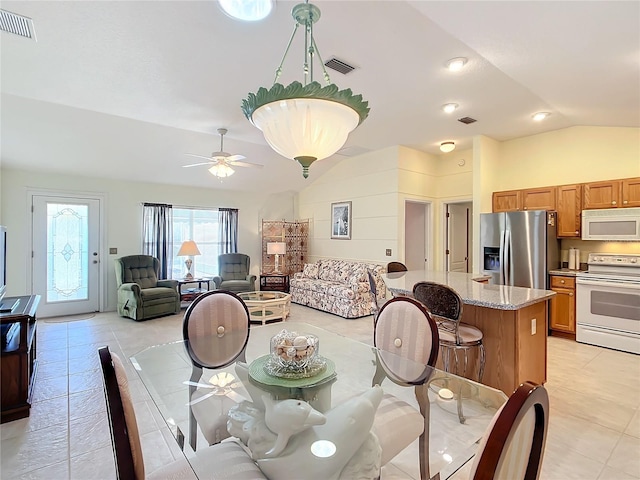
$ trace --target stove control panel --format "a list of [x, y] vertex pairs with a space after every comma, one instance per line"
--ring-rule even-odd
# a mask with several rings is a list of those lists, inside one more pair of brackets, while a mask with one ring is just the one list
[[640, 267], [640, 254], [628, 254], [590, 253], [588, 257], [588, 265], [616, 265], [625, 266]]

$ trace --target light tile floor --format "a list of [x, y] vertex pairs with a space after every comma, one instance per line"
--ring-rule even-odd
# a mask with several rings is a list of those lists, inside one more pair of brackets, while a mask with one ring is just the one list
[[[181, 314], [138, 323], [118, 316], [114, 312], [98, 314], [91, 318], [41, 319], [38, 323], [38, 370], [31, 417], [0, 425], [0, 478], [10, 480], [114, 479], [115, 473], [97, 353], [99, 346], [107, 345], [124, 359], [148, 346], [181, 338]], [[618, 352], [552, 337], [548, 341], [548, 389], [551, 405], [550, 424], [541, 478], [545, 480], [588, 479], [613, 480], [640, 479], [640, 356]], [[182, 455], [143, 386], [134, 374], [129, 374], [142, 441], [147, 474]], [[290, 320], [310, 323], [370, 344], [372, 337], [372, 317], [349, 320], [292, 304]], [[456, 480], [467, 478], [468, 468], [457, 473]], [[389, 469], [385, 472], [397, 478], [399, 472]]]

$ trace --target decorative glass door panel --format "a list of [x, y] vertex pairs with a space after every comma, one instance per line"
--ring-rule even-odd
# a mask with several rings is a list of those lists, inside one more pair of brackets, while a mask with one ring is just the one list
[[33, 292], [42, 296], [39, 315], [45, 317], [99, 311], [99, 251], [98, 247], [99, 215], [99, 200], [95, 199], [60, 197], [48, 197], [33, 195], [34, 212], [33, 223]]
[[87, 300], [88, 294], [88, 205], [73, 205], [54, 203], [47, 203], [47, 281], [46, 302], [54, 302], [80, 300]]

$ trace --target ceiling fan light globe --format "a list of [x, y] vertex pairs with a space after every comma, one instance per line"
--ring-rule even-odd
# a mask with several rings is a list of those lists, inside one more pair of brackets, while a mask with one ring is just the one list
[[266, 141], [276, 152], [285, 157], [291, 159], [299, 157], [314, 157], [319, 160], [329, 157], [338, 151], [345, 143], [350, 132], [358, 126], [360, 118], [357, 112], [344, 104], [329, 100], [309, 98], [295, 98], [271, 102], [256, 109], [251, 116], [252, 123], [262, 131]]
[[227, 165], [223, 163], [219, 163], [214, 165], [208, 169], [211, 174], [219, 178], [225, 178], [231, 176], [236, 172], [232, 168]]

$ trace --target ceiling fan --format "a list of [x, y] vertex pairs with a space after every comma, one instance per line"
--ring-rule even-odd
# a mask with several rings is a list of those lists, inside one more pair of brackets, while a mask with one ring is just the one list
[[222, 178], [233, 175], [236, 171], [231, 167], [251, 167], [262, 168], [264, 165], [244, 162], [240, 161], [246, 158], [244, 155], [232, 155], [224, 151], [223, 146], [223, 139], [228, 130], [224, 128], [220, 128], [217, 130], [221, 137], [221, 142], [220, 151], [213, 152], [210, 157], [188, 153], [185, 155], [207, 159], [207, 161], [187, 165], [183, 165], [183, 168], [188, 168], [196, 166], [206, 165], [210, 166], [209, 172], [215, 176]]

